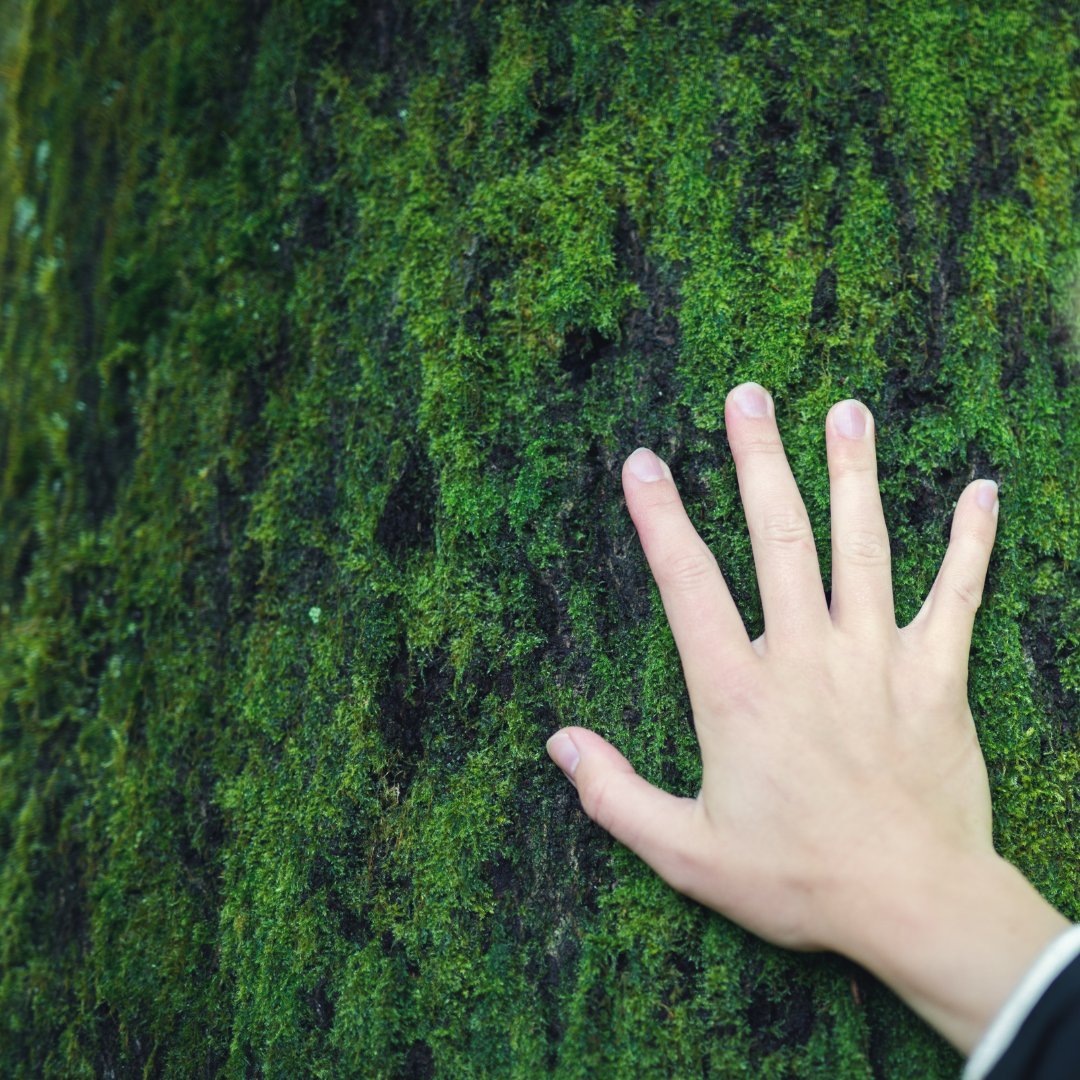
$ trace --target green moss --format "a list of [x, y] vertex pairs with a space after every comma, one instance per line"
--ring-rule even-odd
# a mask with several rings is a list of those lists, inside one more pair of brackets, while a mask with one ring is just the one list
[[858, 395], [874, 410], [899, 622], [912, 619], [934, 579], [957, 495], [977, 475], [999, 480], [1003, 514], [971, 657], [971, 700], [993, 784], [996, 842], [1069, 917], [1080, 918], [1076, 878], [1080, 600], [1080, 383], [1080, 87], [1073, 64], [1080, 28], [1067, 5], [819, 5], [803, 12], [788, 4], [310, 4], [64, 5], [51, 0], [0, 0], [0, 1072], [14, 1076], [180, 1075], [950, 1077], [958, 1058], [883, 988], [843, 959], [777, 951], [678, 895], [587, 821], [542, 746], [557, 725], [583, 723], [607, 735], [654, 783], [692, 793], [701, 773], [676, 649], [621, 497], [620, 462], [640, 443], [665, 455], [753, 633], [763, 629], [753, 560], [723, 429], [723, 398], [744, 377], [766, 383], [829, 571], [824, 415], [835, 399]]

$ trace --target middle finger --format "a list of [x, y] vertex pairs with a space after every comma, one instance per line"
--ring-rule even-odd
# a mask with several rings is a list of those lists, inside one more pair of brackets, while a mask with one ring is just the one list
[[768, 642], [819, 636], [831, 625], [812, 527], [781, 442], [771, 397], [756, 383], [742, 383], [729, 393], [725, 405], [725, 420], [754, 555]]

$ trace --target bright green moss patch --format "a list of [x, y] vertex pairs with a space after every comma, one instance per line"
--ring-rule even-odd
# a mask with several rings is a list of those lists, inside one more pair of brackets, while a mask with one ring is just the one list
[[0, 1071], [6, 1076], [567, 1076], [950, 1077], [959, 1059], [883, 988], [844, 959], [778, 951], [676, 894], [587, 820], [542, 746], [557, 725], [583, 723], [607, 735], [651, 781], [691, 794], [701, 773], [676, 649], [621, 497], [620, 463], [640, 443], [665, 455], [755, 637], [763, 629], [752, 556], [722, 423], [724, 396], [742, 378], [767, 384], [829, 575], [829, 509], [823, 419], [833, 401], [856, 395], [874, 410], [899, 622], [913, 618], [939, 567], [957, 494], [977, 475], [999, 480], [1002, 520], [971, 656], [971, 698], [994, 789], [996, 842], [1070, 918], [1079, 919], [1080, 390], [1080, 28], [1068, 5], [820, 5], [700, 3], [112, 5], [0, 0]]

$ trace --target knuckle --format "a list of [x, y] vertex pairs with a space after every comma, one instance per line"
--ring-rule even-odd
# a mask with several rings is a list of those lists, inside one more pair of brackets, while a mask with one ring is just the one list
[[755, 434], [747, 432], [731, 444], [731, 450], [737, 465], [746, 458], [757, 455], [766, 456], [783, 455], [785, 450], [777, 434], [768, 432]]
[[759, 654], [735, 660], [730, 658], [718, 658], [715, 666], [706, 671], [699, 685], [695, 687], [696, 698], [694, 702], [695, 720], [699, 712], [712, 717], [752, 713], [761, 696], [764, 668]]
[[966, 608], [976, 611], [982, 604], [982, 589], [980, 584], [965, 578], [950, 578], [946, 584], [951, 596], [958, 601]]
[[750, 715], [755, 712], [761, 696], [761, 674], [758, 663], [752, 662], [724, 670], [709, 687], [708, 704], [712, 711], [719, 715]]
[[713, 572], [714, 562], [711, 553], [703, 546], [673, 553], [662, 560], [657, 569], [657, 582], [663, 586], [688, 591], [692, 591], [702, 586]]
[[879, 566], [891, 561], [891, 552], [888, 537], [875, 530], [861, 530], [855, 529], [841, 534], [838, 539], [839, 554], [845, 559], [855, 564], [867, 566]]
[[872, 452], [867, 452], [860, 447], [855, 447], [845, 451], [834, 449], [829, 458], [829, 467], [830, 475], [834, 478], [853, 475], [876, 474], [877, 470], [877, 464], [875, 456]]
[[781, 548], [813, 546], [813, 539], [811, 527], [807, 517], [791, 510], [772, 510], [765, 513], [761, 520], [761, 534], [763, 539], [769, 543]]
[[580, 788], [580, 797], [582, 806], [589, 818], [609, 832], [614, 822], [615, 808], [613, 802], [609, 774], [600, 774], [594, 776]]
[[898, 678], [902, 693], [912, 699], [922, 708], [930, 708], [939, 701], [955, 699], [966, 695], [968, 677], [966, 649], [959, 663], [953, 650], [943, 650], [934, 646], [927, 634], [927, 628], [923, 625], [914, 635], [902, 631], [903, 653], [903, 674]]
[[658, 481], [652, 490], [648, 505], [650, 512], [662, 516], [669, 516], [679, 514], [682, 509], [682, 501], [674, 484]]
[[712, 862], [703, 856], [701, 846], [697, 841], [697, 832], [690, 835], [679, 837], [673, 846], [671, 861], [663, 876], [673, 888], [679, 892], [690, 895], [698, 888], [703, 880], [707, 880], [713, 867]]

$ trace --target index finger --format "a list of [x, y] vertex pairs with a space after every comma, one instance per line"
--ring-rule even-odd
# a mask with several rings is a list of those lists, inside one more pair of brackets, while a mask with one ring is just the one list
[[691, 702], [704, 689], [723, 681], [725, 672], [757, 659], [744, 624], [711, 551], [690, 522], [667, 465], [648, 449], [639, 448], [625, 461], [622, 474], [625, 497], [649, 566], [657, 583], [682, 662]]

